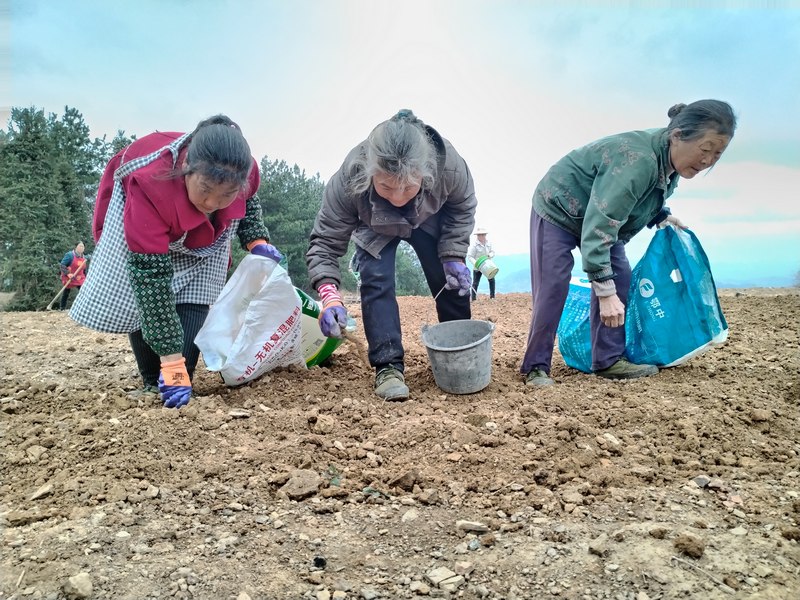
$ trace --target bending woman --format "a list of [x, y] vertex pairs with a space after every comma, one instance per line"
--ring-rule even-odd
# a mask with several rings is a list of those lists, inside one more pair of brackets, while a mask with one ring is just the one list
[[279, 261], [282, 256], [269, 242], [256, 193], [260, 184], [259, 169], [238, 126], [227, 117], [220, 115], [201, 122], [192, 133], [157, 132], [138, 139], [111, 159], [100, 181], [92, 230], [97, 243], [92, 269], [69, 315], [79, 323], [99, 331], [129, 334], [129, 339], [146, 391], [159, 391], [166, 407], [182, 407], [191, 398], [191, 381], [200, 353], [193, 341], [224, 285], [229, 262], [232, 236], [237, 235], [242, 246], [251, 252]]
[[665, 129], [635, 131], [609, 136], [572, 151], [551, 168], [536, 188], [530, 222], [531, 267], [533, 312], [528, 342], [521, 369], [529, 386], [551, 385], [550, 371], [556, 331], [567, 296], [573, 263], [572, 250], [578, 246], [592, 290], [590, 315], [593, 371], [597, 375], [612, 379], [625, 379], [652, 375], [658, 372], [657, 366], [632, 364], [624, 358], [625, 338], [624, 318], [632, 270], [623, 245], [645, 227], [673, 225], [685, 227], [664, 205], [682, 177], [689, 180], [718, 161], [734, 135], [737, 120], [729, 104], [716, 100], [700, 100], [687, 105], [677, 104], [668, 111], [670, 122]]

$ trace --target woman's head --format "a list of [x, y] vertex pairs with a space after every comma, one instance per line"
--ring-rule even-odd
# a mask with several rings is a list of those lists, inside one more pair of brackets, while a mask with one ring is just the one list
[[247, 183], [252, 165], [251, 151], [238, 126], [225, 115], [217, 115], [199, 123], [190, 136], [181, 172], [185, 179], [189, 199], [197, 209], [207, 213], [229, 206], [235, 199]]
[[78, 241], [75, 246], [75, 252], [78, 254], [83, 254], [84, 250], [85, 250], [85, 246], [83, 241]]
[[423, 123], [409, 110], [401, 110], [392, 118], [378, 125], [369, 135], [364, 154], [357, 159], [351, 169], [353, 177], [349, 186], [354, 193], [363, 193], [373, 185], [377, 193], [393, 205], [399, 207], [406, 204], [417, 195], [422, 188], [430, 189], [435, 181], [437, 165], [436, 149], [426, 133]]
[[712, 166], [717, 162], [733, 137], [736, 127], [736, 118], [730, 105], [723, 101], [708, 99], [694, 102], [690, 104], [676, 104], [668, 110], [670, 122], [667, 128], [669, 136], [670, 158], [673, 169], [683, 178], [692, 178], [699, 172]]

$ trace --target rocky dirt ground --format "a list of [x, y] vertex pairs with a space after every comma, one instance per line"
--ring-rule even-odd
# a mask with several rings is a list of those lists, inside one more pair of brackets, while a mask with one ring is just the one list
[[329, 368], [274, 372], [243, 388], [227, 389], [216, 374], [199, 369], [193, 402], [181, 411], [164, 409], [151, 397], [134, 397], [139, 379], [125, 338], [82, 330], [60, 312], [0, 313], [0, 378], [2, 463], [0, 467], [0, 599], [397, 599], [421, 597], [515, 599], [799, 598], [800, 594], [800, 448], [799, 440], [800, 289], [722, 291], [731, 336], [725, 345], [645, 381], [611, 382], [570, 370], [556, 356], [552, 389], [525, 389], [517, 372], [530, 315], [528, 295], [510, 294], [475, 302], [474, 317], [495, 322], [492, 383], [476, 395], [448, 396], [436, 387], [418, 331], [432, 316], [431, 298], [401, 298], [411, 400], [387, 404], [372, 395], [373, 377], [353, 343], [340, 347]]

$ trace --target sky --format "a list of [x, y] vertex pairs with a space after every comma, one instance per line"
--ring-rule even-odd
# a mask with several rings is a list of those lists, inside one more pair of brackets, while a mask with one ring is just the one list
[[[713, 267], [743, 281], [794, 284], [800, 263], [800, 1], [710, 1], [700, 2], [444, 0], [81, 0], [0, 0], [0, 122], [7, 123], [9, 107], [36, 107], [62, 115], [65, 105], [81, 110], [94, 138], [122, 131], [141, 136], [155, 130], [189, 131], [206, 116], [224, 112], [240, 124], [256, 158], [282, 159], [328, 181], [349, 151], [379, 123], [406, 107], [450, 141], [466, 161], [475, 180], [478, 201], [477, 224], [488, 228], [498, 254], [527, 253], [531, 196], [546, 169], [572, 149], [612, 133], [667, 126], [669, 106], [709, 97], [729, 101], [739, 118], [737, 133], [720, 162], [710, 171], [680, 183], [668, 205], [698, 235]], [[646, 230], [629, 243], [628, 254], [633, 264], [653, 235]]]

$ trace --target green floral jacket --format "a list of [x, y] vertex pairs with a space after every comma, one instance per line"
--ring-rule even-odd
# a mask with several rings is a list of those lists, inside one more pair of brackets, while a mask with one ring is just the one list
[[670, 214], [664, 203], [673, 192], [680, 177], [676, 173], [666, 176], [670, 169], [668, 135], [666, 129], [628, 132], [609, 136], [572, 151], [552, 166], [537, 187], [533, 199], [533, 208], [542, 218], [579, 237], [583, 266], [589, 280], [603, 281], [613, 277], [610, 258], [610, 247], [619, 240], [626, 242], [646, 226], [652, 226]]

